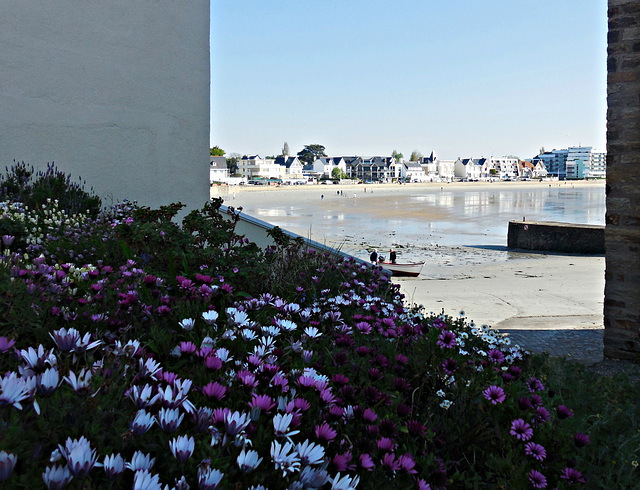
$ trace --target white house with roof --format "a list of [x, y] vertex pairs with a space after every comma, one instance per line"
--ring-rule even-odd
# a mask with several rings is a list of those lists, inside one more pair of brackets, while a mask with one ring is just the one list
[[229, 170], [227, 166], [226, 159], [224, 156], [210, 156], [210, 183], [219, 182], [227, 182], [229, 175]]
[[303, 179], [303, 174], [304, 172], [302, 164], [297, 156], [278, 156], [274, 161], [275, 164], [284, 167], [284, 178], [287, 180], [296, 180]]
[[440, 176], [438, 172], [438, 159], [434, 151], [432, 151], [429, 157], [424, 157], [421, 162], [421, 165], [426, 176], [426, 180], [431, 182], [440, 181]]
[[336, 167], [346, 174], [347, 172], [347, 168], [346, 163], [343, 157], [321, 157], [314, 160], [313, 165], [313, 172], [321, 178], [333, 178], [333, 172]]
[[244, 155], [238, 162], [238, 171], [241, 175], [243, 177], [249, 180], [256, 179], [283, 179], [286, 171], [286, 167], [276, 164], [274, 159], [263, 159], [258, 155], [248, 156]]
[[468, 158], [464, 159], [458, 158], [454, 164], [454, 176], [459, 179], [467, 181], [475, 181], [480, 180], [483, 169], [483, 164], [477, 159]]
[[405, 181], [414, 182], [424, 182], [428, 180], [427, 176], [422, 167], [421, 163], [417, 161], [402, 162], [401, 172], [401, 176]]

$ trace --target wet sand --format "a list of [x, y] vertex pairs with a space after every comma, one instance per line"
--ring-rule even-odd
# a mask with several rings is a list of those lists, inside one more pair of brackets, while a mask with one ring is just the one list
[[[479, 324], [487, 324], [504, 329], [532, 329], [601, 328], [604, 296], [604, 257], [513, 251], [506, 248], [506, 223], [500, 223], [501, 229], [484, 222], [482, 216], [461, 216], [460, 208], [446, 206], [449, 197], [465, 193], [474, 209], [484, 204], [477, 201], [478, 192], [488, 189], [522, 193], [543, 189], [556, 192], [588, 186], [604, 186], [603, 182], [578, 182], [565, 184], [561, 182], [410, 184], [285, 186], [279, 187], [248, 186], [213, 189], [212, 195], [220, 195], [228, 205], [243, 207], [244, 212], [304, 236], [335, 247], [365, 260], [371, 247], [375, 247], [384, 255], [391, 246], [398, 251], [398, 261], [426, 260], [425, 266], [419, 278], [394, 278], [410, 303], [421, 304], [427, 311], [442, 312], [455, 316], [464, 311], [465, 316]], [[442, 230], [443, 223], [456, 223], [458, 230]], [[517, 205], [510, 219], [521, 219]]]

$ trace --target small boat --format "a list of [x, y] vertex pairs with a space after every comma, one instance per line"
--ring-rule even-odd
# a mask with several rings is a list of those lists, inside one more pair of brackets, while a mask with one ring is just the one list
[[415, 277], [419, 276], [424, 266], [425, 262], [413, 263], [393, 263], [385, 261], [383, 262], [378, 262], [378, 265], [382, 267], [391, 271], [393, 276], [404, 276]]

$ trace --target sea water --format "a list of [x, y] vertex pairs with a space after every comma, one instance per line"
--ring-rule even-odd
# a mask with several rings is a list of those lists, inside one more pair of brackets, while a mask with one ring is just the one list
[[[516, 186], [509, 190], [508, 185], [493, 186], [444, 186], [433, 189], [407, 188], [401, 193], [383, 195], [384, 186], [379, 193], [386, 210], [416, 210], [412, 213], [399, 213], [400, 217], [394, 215], [393, 211], [374, 216], [368, 211], [364, 199], [348, 198], [354, 203], [349, 209], [331, 207], [330, 194], [321, 202], [298, 199], [295, 203], [277, 202], [277, 190], [258, 206], [247, 206], [246, 212], [273, 224], [343, 250], [361, 258], [369, 257], [367, 250], [375, 247], [385, 251], [392, 247], [398, 249], [404, 261], [421, 260], [461, 248], [493, 250], [492, 259], [509, 257], [506, 249], [508, 225], [510, 220], [549, 221], [582, 224], [603, 225], [605, 220], [605, 185], [574, 185], [569, 182], [553, 182], [548, 185]], [[366, 197], [370, 204], [377, 194]]]

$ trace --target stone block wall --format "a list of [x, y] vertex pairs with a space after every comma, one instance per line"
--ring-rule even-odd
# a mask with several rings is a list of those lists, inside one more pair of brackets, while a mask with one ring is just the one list
[[604, 317], [604, 356], [640, 362], [640, 0], [609, 0], [609, 20], [607, 68], [608, 72], [607, 153], [607, 206], [605, 240], [606, 244], [606, 259]]

